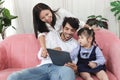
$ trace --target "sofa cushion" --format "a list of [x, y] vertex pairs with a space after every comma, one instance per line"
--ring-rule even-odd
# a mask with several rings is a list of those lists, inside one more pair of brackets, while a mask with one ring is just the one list
[[0, 80], [7, 80], [8, 75], [12, 73], [13, 72], [21, 70], [23, 68], [10, 68], [0, 71]]

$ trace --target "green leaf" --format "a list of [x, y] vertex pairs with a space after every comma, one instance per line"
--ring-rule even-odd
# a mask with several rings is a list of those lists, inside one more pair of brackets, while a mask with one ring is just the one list
[[1, 17], [0, 16], [0, 20], [3, 20], [5, 18]]
[[116, 16], [120, 13], [120, 9], [119, 11], [116, 11], [114, 15], [115, 16]]
[[89, 24], [87, 25], [92, 26], [96, 24], [96, 19], [94, 18], [92, 19], [88, 19], [86, 22], [86, 24]]
[[9, 20], [14, 19], [18, 17], [16, 16], [11, 15], [9, 10], [5, 8], [3, 12], [3, 16], [6, 18], [11, 19]]
[[88, 23], [90, 26], [95, 25], [95, 21], [91, 21]]
[[2, 27], [3, 29], [2, 21], [0, 19], [0, 33], [2, 33]]
[[11, 20], [6, 18], [4, 20], [4, 26], [10, 26], [11, 24]]
[[120, 1], [114, 1], [109, 4], [112, 6], [111, 11], [114, 12], [114, 16], [116, 16], [119, 21], [120, 19]]
[[113, 12], [114, 12], [118, 9], [115, 7], [110, 10]]
[[96, 16], [96, 18], [103, 18], [101, 17], [103, 16], [100, 15]]
[[103, 23], [101, 21], [99, 24], [100, 27], [104, 27]]
[[13, 25], [12, 28], [16, 30], [16, 29]]
[[4, 8], [1, 8], [0, 10], [0, 14], [3, 12]]
[[101, 21], [99, 21], [98, 24], [101, 28], [106, 28], [107, 30], [107, 26]]
[[120, 20], [120, 16], [119, 15], [118, 20]]
[[107, 21], [109, 20], [105, 18], [101, 18], [102, 21]]
[[0, 5], [1, 5], [5, 2], [0, 0]]
[[10, 15], [10, 19], [14, 19], [18, 17], [19, 16], [16, 16]]
[[92, 16], [88, 16], [88, 19], [95, 18], [97, 17], [94, 15], [90, 15]]
[[2, 13], [5, 18], [10, 18], [10, 14], [9, 10], [5, 8], [3, 12], [4, 13]]
[[114, 6], [118, 6], [120, 3], [120, 1], [114, 1], [109, 4], [114, 7]]
[[99, 27], [102, 27], [108, 29], [108, 24], [107, 23], [108, 19], [102, 17], [102, 15], [94, 16], [96, 15], [90, 15], [92, 16], [88, 16], [91, 18], [87, 20], [86, 24], [90, 25], [91, 26], [95, 25]]

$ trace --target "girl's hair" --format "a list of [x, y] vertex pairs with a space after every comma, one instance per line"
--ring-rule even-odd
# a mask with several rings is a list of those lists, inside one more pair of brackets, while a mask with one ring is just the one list
[[96, 44], [97, 46], [95, 39], [95, 34], [94, 30], [86, 27], [82, 28], [77, 32], [77, 34], [78, 36], [83, 35], [87, 37], [87, 38], [92, 37], [93, 38], [92, 41], [91, 45]]
[[54, 11], [47, 5], [43, 3], [38, 3], [35, 7], [34, 5], [33, 12], [33, 20], [34, 30], [36, 38], [37, 38], [38, 32], [38, 31], [42, 33], [43, 32], [49, 32], [49, 31], [45, 23], [46, 22], [41, 21], [39, 17], [39, 13], [40, 14], [42, 10], [50, 10], [52, 14], [52, 18], [53, 18], [51, 26], [54, 28], [54, 26], [56, 22], [56, 18], [55, 13], [59, 10]]

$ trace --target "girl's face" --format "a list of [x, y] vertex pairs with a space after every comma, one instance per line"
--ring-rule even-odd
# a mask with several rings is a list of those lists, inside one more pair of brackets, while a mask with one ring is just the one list
[[52, 15], [51, 11], [46, 9], [47, 10], [42, 10], [39, 15], [40, 20], [46, 23], [51, 24], [52, 20]]
[[88, 38], [84, 35], [79, 35], [78, 37], [78, 41], [82, 47], [86, 47], [86, 48], [90, 46], [91, 42], [92, 41], [88, 39], [90, 38]]

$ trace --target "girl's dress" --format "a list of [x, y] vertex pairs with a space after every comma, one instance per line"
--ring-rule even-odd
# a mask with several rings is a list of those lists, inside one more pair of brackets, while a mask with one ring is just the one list
[[77, 61], [78, 71], [79, 73], [82, 72], [95, 73], [100, 71], [101, 70], [105, 70], [105, 68], [106, 70], [105, 65], [100, 65], [95, 68], [92, 68], [88, 66], [89, 61], [91, 61], [96, 60], [96, 56], [95, 49], [96, 51], [96, 46], [94, 46], [92, 52], [91, 50], [91, 55], [90, 53], [89, 58], [82, 58], [81, 56], [86, 56], [87, 57], [88, 55], [88, 53], [83, 53], [79, 52], [81, 51], [81, 46], [78, 53], [78, 63]]

